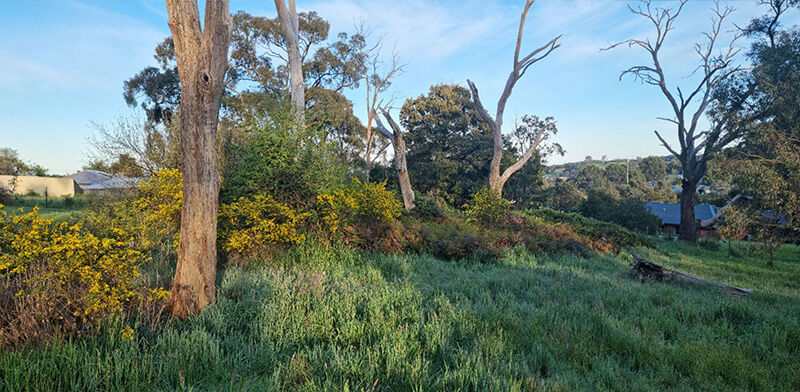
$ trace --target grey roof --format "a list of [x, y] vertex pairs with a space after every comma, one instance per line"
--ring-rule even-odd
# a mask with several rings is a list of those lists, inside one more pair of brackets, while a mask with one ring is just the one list
[[[651, 202], [646, 202], [645, 205], [650, 212], [660, 218], [663, 224], [680, 225], [680, 203]], [[695, 219], [701, 221], [706, 221], [712, 219], [718, 212], [719, 208], [708, 204], [696, 204], [694, 207]]]
[[140, 178], [121, 176], [114, 176], [102, 181], [81, 187], [85, 190], [96, 190], [119, 189], [123, 189], [136, 187], [144, 178]]
[[82, 186], [86, 185], [99, 183], [103, 181], [107, 180], [113, 177], [112, 175], [101, 171], [93, 170], [84, 170], [69, 176], [78, 184]]

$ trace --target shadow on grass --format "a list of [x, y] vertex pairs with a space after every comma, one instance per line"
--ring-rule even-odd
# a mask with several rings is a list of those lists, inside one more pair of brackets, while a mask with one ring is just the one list
[[[112, 329], [100, 337], [54, 343], [45, 349], [0, 354], [0, 390], [182, 390], [364, 390], [387, 391], [436, 390], [654, 390], [793, 390], [800, 387], [800, 378], [790, 370], [800, 368], [800, 303], [797, 293], [777, 282], [774, 290], [739, 299], [717, 289], [679, 282], [639, 284], [627, 265], [627, 255], [584, 258], [570, 255], [539, 255], [513, 249], [496, 263], [444, 262], [425, 255], [390, 256], [310, 247], [288, 252], [283, 259], [248, 268], [229, 268], [221, 273], [217, 303], [185, 323], [175, 323], [155, 333], [139, 330], [135, 340], [124, 340]], [[706, 271], [718, 278], [753, 266], [705, 266], [694, 253], [677, 247], [669, 261], [686, 272]], [[773, 273], [756, 270], [751, 279], [770, 279]]]

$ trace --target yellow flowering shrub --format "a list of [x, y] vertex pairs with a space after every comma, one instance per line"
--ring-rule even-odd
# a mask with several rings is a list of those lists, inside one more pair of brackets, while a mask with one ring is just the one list
[[465, 205], [465, 211], [468, 217], [467, 222], [477, 222], [486, 224], [499, 223], [508, 217], [511, 207], [511, 203], [503, 198], [499, 193], [486, 187], [485, 187], [473, 195], [472, 200]]
[[141, 212], [142, 226], [145, 232], [157, 237], [166, 237], [171, 239], [174, 247], [177, 248], [179, 238], [179, 226], [182, 203], [182, 173], [177, 169], [162, 169], [149, 179], [141, 183], [138, 188], [139, 197], [134, 201], [134, 206]]
[[179, 228], [182, 203], [182, 174], [176, 169], [165, 169], [157, 172], [138, 186], [134, 194], [120, 200], [93, 203], [83, 219], [86, 228], [99, 236], [113, 236], [115, 231], [120, 229], [132, 234], [132, 244], [135, 248], [149, 252], [153, 251], [165, 255], [174, 255], [179, 241]]
[[[35, 322], [40, 326], [48, 323], [61, 324], [61, 329], [78, 328], [82, 325], [94, 324], [108, 316], [121, 313], [127, 304], [146, 296], [158, 299], [165, 297], [164, 289], [142, 290], [137, 286], [136, 279], [139, 275], [138, 266], [145, 262], [148, 257], [130, 246], [131, 235], [118, 228], [115, 235], [107, 238], [99, 237], [83, 229], [80, 224], [55, 223], [51, 220], [40, 218], [37, 206], [32, 212], [11, 217], [2, 216], [0, 245], [0, 290], [5, 292], [0, 302], [5, 309], [0, 320], [0, 335], [19, 327], [20, 320], [24, 320], [27, 312], [37, 311]], [[15, 334], [20, 335], [21, 331], [17, 330]]]
[[271, 244], [295, 244], [305, 240], [305, 235], [298, 232], [298, 226], [310, 215], [306, 213], [301, 213], [288, 206], [282, 204], [275, 200], [271, 196], [258, 194], [249, 199], [242, 197], [238, 201], [220, 206], [219, 215], [219, 230], [220, 242], [225, 251], [232, 251], [241, 254], [249, 254]]
[[386, 223], [394, 221], [400, 215], [401, 205], [394, 193], [386, 189], [386, 182], [364, 183], [353, 177], [352, 184], [345, 189], [323, 194], [317, 195], [317, 203], [321, 219], [332, 232], [336, 232], [344, 224], [350, 225], [364, 223]]

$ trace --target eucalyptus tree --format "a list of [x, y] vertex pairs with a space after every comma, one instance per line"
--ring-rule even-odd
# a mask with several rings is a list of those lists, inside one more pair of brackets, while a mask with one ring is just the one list
[[[603, 50], [608, 50], [621, 46], [636, 47], [645, 51], [649, 60], [646, 64], [635, 65], [622, 72], [619, 79], [629, 75], [646, 84], [658, 87], [668, 102], [674, 117], [659, 118], [675, 125], [679, 146], [675, 147], [665, 140], [659, 132], [655, 131], [656, 137], [667, 150], [678, 159], [682, 167], [681, 218], [679, 236], [681, 240], [692, 242], [697, 241], [697, 223], [695, 219], [694, 208], [697, 185], [706, 173], [708, 160], [725, 147], [742, 135], [730, 127], [733, 116], [711, 117], [712, 123], [709, 130], [699, 130], [700, 120], [717, 99], [713, 93], [714, 89], [741, 70], [734, 60], [741, 49], [736, 44], [742, 33], [734, 33], [727, 44], [718, 49], [718, 43], [721, 39], [724, 23], [734, 9], [720, 7], [719, 3], [715, 3], [710, 31], [702, 33], [706, 43], [696, 43], [694, 49], [699, 58], [699, 81], [687, 90], [676, 87], [673, 91], [668, 84], [662, 62], [662, 51], [668, 35], [675, 27], [675, 22], [688, 1], [682, 0], [676, 8], [654, 6], [648, 0], [637, 6], [628, 6], [631, 13], [646, 19], [655, 30], [655, 38], [635, 38], [616, 43]], [[733, 113], [746, 101], [743, 95], [731, 101]]]
[[171, 313], [181, 319], [198, 311], [214, 301], [217, 257], [217, 214], [220, 179], [217, 169], [216, 148], [216, 135], [219, 113], [228, 65], [227, 56], [232, 27], [232, 23], [227, 0], [212, 0], [205, 3], [205, 17], [201, 27], [198, 5], [196, 0], [167, 0], [168, 22], [173, 38], [175, 55], [181, 87], [180, 105], [181, 163], [183, 199], [182, 203], [180, 229], [180, 241], [176, 271], [170, 296]]
[[520, 151], [524, 151], [517, 160], [501, 172], [501, 164], [503, 156], [504, 139], [502, 133], [503, 118], [505, 107], [515, 85], [524, 75], [530, 66], [546, 57], [561, 45], [558, 42], [560, 35], [554, 38], [544, 45], [521, 57], [521, 50], [523, 30], [527, 15], [535, 0], [527, 0], [520, 18], [512, 68], [503, 91], [498, 101], [495, 117], [491, 116], [480, 100], [477, 87], [472, 81], [467, 80], [475, 106], [481, 117], [488, 125], [491, 131], [493, 142], [492, 158], [490, 162], [489, 179], [489, 187], [502, 195], [503, 186], [514, 173], [520, 170], [537, 151], [540, 145], [550, 136], [550, 127], [529, 127], [528, 130], [533, 131], [526, 137], [528, 144]]

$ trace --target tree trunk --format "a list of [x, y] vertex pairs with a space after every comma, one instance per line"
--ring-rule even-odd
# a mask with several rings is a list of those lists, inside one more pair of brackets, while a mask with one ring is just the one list
[[298, 45], [299, 33], [298, 14], [297, 16], [294, 0], [289, 0], [289, 6], [287, 7], [283, 0], [274, 0], [276, 7], [284, 38], [288, 55], [288, 65], [290, 76], [290, 92], [292, 105], [298, 120], [302, 124], [304, 120], [305, 101], [304, 90], [304, 79], [302, 67], [302, 61]]
[[216, 264], [217, 212], [219, 185], [216, 154], [216, 135], [220, 104], [227, 67], [227, 53], [232, 25], [227, 0], [214, 0], [206, 3], [204, 27], [206, 31], [201, 31], [197, 2], [193, 0], [166, 0], [170, 26], [174, 42], [181, 88], [180, 117], [181, 151], [181, 164], [183, 179], [183, 197], [177, 267], [170, 297], [172, 315], [182, 318], [195, 313], [213, 301], [215, 294]]
[[383, 114], [392, 129], [392, 141], [395, 157], [395, 165], [398, 176], [398, 180], [400, 187], [405, 209], [410, 210], [415, 207], [415, 195], [410, 182], [410, 178], [407, 170], [406, 155], [406, 149], [403, 137], [402, 129], [395, 122], [388, 113], [384, 111]]
[[693, 181], [687, 181], [685, 178], [682, 183], [682, 191], [680, 197], [680, 204], [681, 216], [679, 232], [679, 240], [693, 243], [697, 241], [697, 223], [694, 210], [696, 189], [697, 183]]

